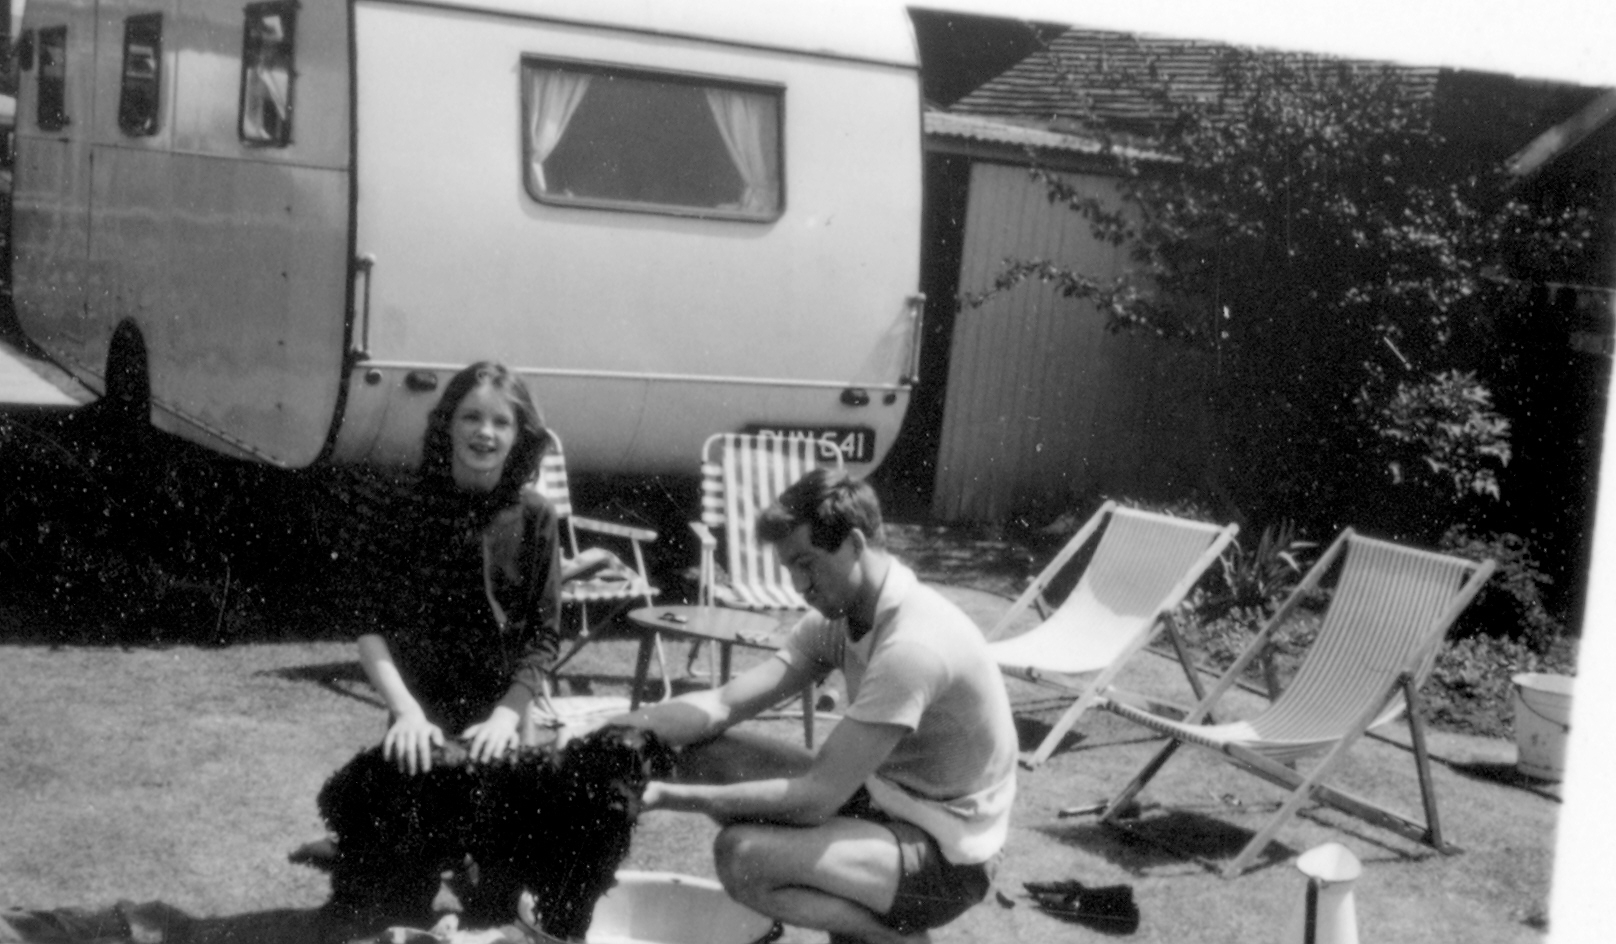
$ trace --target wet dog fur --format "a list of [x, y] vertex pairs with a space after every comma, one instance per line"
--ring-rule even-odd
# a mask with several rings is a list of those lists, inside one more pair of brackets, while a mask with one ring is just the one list
[[403, 772], [376, 747], [361, 752], [327, 781], [318, 797], [319, 810], [335, 839], [336, 855], [322, 866], [330, 871], [332, 892], [327, 910], [348, 920], [385, 915], [401, 920], [428, 919], [445, 870], [464, 868], [465, 880], [457, 889], [463, 926], [484, 927], [514, 922], [521, 891], [531, 892], [543, 932], [565, 940], [583, 940], [596, 900], [612, 886], [617, 867], [626, 856], [646, 782], [672, 774], [674, 754], [651, 733], [631, 726], [610, 725], [570, 743], [559, 752], [547, 747], [520, 748], [495, 763], [471, 764], [465, 745], [453, 742], [435, 750], [431, 771], [414, 776]]

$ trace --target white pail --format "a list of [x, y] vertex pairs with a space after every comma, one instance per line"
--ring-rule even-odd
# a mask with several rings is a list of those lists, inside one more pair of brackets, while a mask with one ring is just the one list
[[[715, 880], [673, 873], [621, 870], [616, 873], [616, 884], [597, 902], [586, 938], [587, 944], [765, 944], [778, 938], [783, 930], [775, 921], [732, 900]], [[541, 944], [569, 944], [530, 926], [524, 930], [529, 940]]]
[[1569, 727], [1573, 682], [1571, 677], [1551, 674], [1523, 673], [1512, 676], [1514, 727], [1518, 755], [1517, 770], [1525, 776], [1548, 781], [1559, 781], [1564, 777], [1566, 745]]

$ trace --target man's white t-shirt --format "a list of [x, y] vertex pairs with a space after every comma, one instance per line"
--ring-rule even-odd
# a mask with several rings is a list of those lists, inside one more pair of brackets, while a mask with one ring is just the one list
[[880, 591], [873, 628], [857, 642], [849, 641], [846, 618], [831, 620], [812, 612], [797, 624], [778, 656], [821, 679], [835, 668], [844, 672], [849, 700], [844, 716], [861, 722], [900, 725], [907, 732], [865, 784], [877, 808], [920, 827], [936, 839], [946, 859], [958, 865], [985, 862], [1001, 850], [1008, 833], [1009, 815], [1014, 796], [1018, 741], [1003, 678], [978, 627], [959, 608], [931, 588], [921, 584], [911, 570], [894, 559]]

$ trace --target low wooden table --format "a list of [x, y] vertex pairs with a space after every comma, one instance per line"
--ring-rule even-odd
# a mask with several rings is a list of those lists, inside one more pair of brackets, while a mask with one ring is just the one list
[[[632, 610], [627, 614], [630, 622], [645, 631], [640, 640], [631, 694], [631, 710], [637, 708], [659, 637], [712, 642], [719, 662], [716, 671], [710, 671], [710, 683], [715, 688], [728, 681], [731, 675], [732, 651], [735, 645], [772, 651], [777, 648], [786, 626], [777, 615], [719, 606], [679, 605], [659, 605]], [[811, 683], [803, 691], [805, 740], [811, 748], [813, 741], [814, 693]]]

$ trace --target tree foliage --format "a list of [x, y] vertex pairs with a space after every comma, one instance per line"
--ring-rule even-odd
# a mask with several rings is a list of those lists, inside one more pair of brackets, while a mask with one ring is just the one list
[[[1139, 330], [1207, 350], [1217, 365], [1213, 402], [1222, 484], [1243, 510], [1260, 519], [1291, 517], [1322, 528], [1352, 522], [1433, 537], [1454, 519], [1455, 506], [1497, 498], [1509, 456], [1509, 422], [1492, 407], [1485, 370], [1496, 361], [1494, 327], [1521, 295], [1499, 272], [1566, 252], [1590, 237], [1590, 219], [1580, 210], [1546, 213], [1508, 195], [1500, 169], [1475, 165], [1443, 140], [1433, 122], [1434, 76], [1409, 69], [1226, 48], [1216, 60], [1216, 93], [1184, 91], [1151, 62], [1132, 70], [1112, 62], [1064, 69], [1074, 96], [1126, 89], [1159, 117], [1149, 137], [1125, 137], [1097, 123], [1121, 178], [1124, 206], [1108, 206], [1056, 174], [1040, 171], [1051, 199], [1086, 217], [1097, 237], [1128, 248], [1133, 264], [1117, 278], [1085, 272], [1051, 259], [1009, 260], [992, 290], [1036, 279], [1097, 305], [1114, 329]], [[1406, 515], [1416, 500], [1439, 501], [1412, 527]]]

